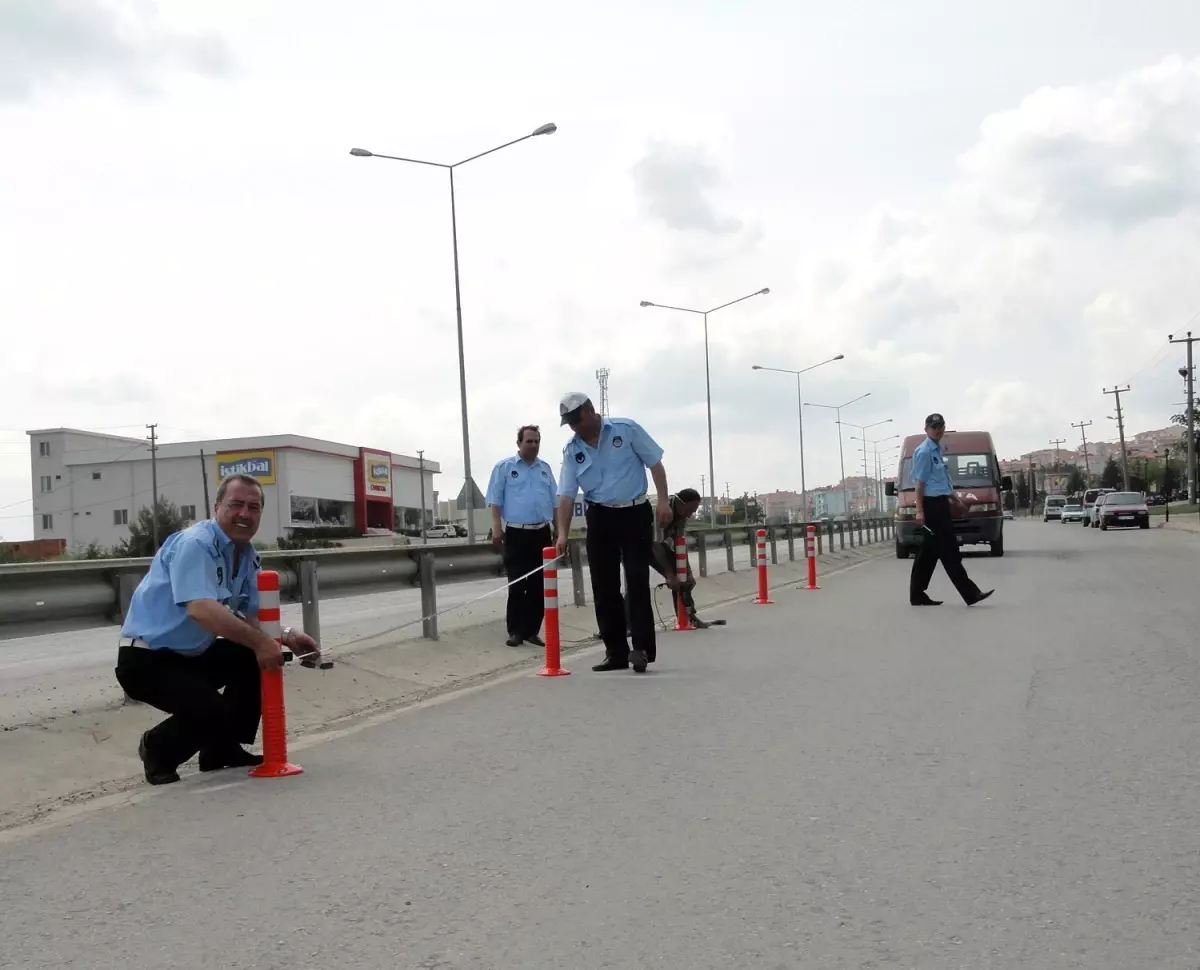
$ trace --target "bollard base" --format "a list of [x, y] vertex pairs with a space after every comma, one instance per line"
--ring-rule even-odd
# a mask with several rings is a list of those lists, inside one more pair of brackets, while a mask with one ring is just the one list
[[545, 667], [537, 673], [537, 676], [546, 677], [570, 676], [570, 671], [560, 668], [555, 668]]
[[264, 764], [251, 768], [248, 773], [249, 777], [262, 778], [271, 778], [291, 776], [303, 773], [304, 769], [297, 765], [285, 762], [277, 764]]
[[818, 585], [814, 584], [812, 585], [808, 585], [802, 588], [807, 591], [815, 590], [819, 590], [822, 588]]
[[673, 632], [683, 632], [696, 630], [697, 628], [689, 622], [687, 625], [681, 625], [677, 624], [673, 629]]
[[768, 598], [764, 599], [757, 598], [751, 603], [754, 605], [773, 605], [774, 601]]

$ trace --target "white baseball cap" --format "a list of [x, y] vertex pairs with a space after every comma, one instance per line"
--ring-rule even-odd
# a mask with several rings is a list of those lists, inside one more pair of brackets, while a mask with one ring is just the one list
[[580, 411], [583, 406], [591, 403], [590, 398], [585, 392], [569, 392], [562, 397], [559, 404], [560, 418], [560, 426], [568, 425], [577, 419]]

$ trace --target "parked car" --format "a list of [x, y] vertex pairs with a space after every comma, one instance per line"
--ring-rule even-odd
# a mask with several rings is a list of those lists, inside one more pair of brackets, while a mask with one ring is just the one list
[[1100, 497], [1115, 490], [1110, 488], [1091, 488], [1084, 492], [1083, 500], [1084, 518], [1081, 520], [1084, 527], [1091, 527], [1095, 528], [1098, 524], [1098, 520], [1094, 519], [1093, 512], [1094, 506]]
[[1002, 519], [1004, 520], [1011, 521], [1015, 519], [1015, 512], [1011, 509], [1006, 508], [1002, 512]]
[[1083, 506], [1079, 504], [1067, 504], [1062, 509], [1060, 515], [1060, 521], [1063, 523], [1074, 522], [1076, 523], [1082, 521], [1084, 514]]
[[1119, 527], [1138, 527], [1144, 529], [1149, 529], [1149, 514], [1146, 501], [1142, 493], [1130, 492], [1111, 492], [1102, 497], [1102, 501], [1098, 501], [1096, 507], [1100, 530]]
[[457, 537], [457, 532], [454, 526], [449, 524], [433, 525], [427, 529], [425, 534], [427, 538], [440, 538], [451, 539]]
[[1043, 513], [1043, 523], [1047, 522], [1053, 519], [1060, 520], [1061, 518], [1062, 509], [1067, 505], [1067, 500], [1065, 496], [1047, 496], [1045, 499]]

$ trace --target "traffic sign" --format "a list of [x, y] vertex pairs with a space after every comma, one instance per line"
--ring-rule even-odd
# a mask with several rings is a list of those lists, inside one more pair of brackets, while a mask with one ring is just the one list
[[720, 506], [716, 509], [718, 513], [724, 515], [731, 515], [735, 513], [734, 507], [730, 505], [726, 505], [724, 506]]

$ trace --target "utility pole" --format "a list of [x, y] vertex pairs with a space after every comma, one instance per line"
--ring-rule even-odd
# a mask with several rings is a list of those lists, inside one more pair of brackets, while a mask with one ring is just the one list
[[1085, 489], [1090, 487], [1090, 466], [1087, 448], [1086, 427], [1092, 425], [1093, 421], [1089, 420], [1085, 422], [1072, 423], [1072, 427], [1080, 430], [1082, 439], [1082, 448], [1085, 464]]
[[1062, 465], [1060, 455], [1060, 445], [1064, 444], [1067, 439], [1052, 439], [1048, 442], [1055, 446], [1055, 472], [1061, 486]]
[[423, 450], [418, 450], [420, 483], [420, 531], [423, 545], [427, 544], [428, 538], [426, 534], [426, 505], [423, 452]]
[[1185, 376], [1187, 392], [1187, 407], [1186, 411], [1188, 440], [1187, 445], [1187, 483], [1189, 503], [1196, 504], [1196, 470], [1194, 405], [1193, 384], [1194, 377], [1193, 364], [1193, 344], [1198, 338], [1192, 338], [1192, 332], [1188, 331], [1186, 337], [1175, 339], [1172, 333], [1168, 335], [1169, 343], [1185, 343], [1187, 348], [1187, 363]]
[[1130, 491], [1130, 482], [1128, 470], [1128, 461], [1124, 431], [1122, 410], [1120, 394], [1129, 392], [1130, 388], [1128, 384], [1123, 388], [1103, 389], [1103, 393], [1114, 395], [1121, 453], [1121, 465], [1123, 484], [1123, 490]]
[[594, 372], [600, 388], [600, 406], [599, 411], [601, 416], [609, 416], [608, 384], [610, 372], [608, 368], [601, 368]]
[[200, 451], [200, 459], [202, 475], [204, 496], [205, 518], [212, 516], [212, 507], [210, 504], [207, 468], [205, 455], [202, 448]]
[[146, 426], [150, 432], [149, 436], [152, 468], [152, 523], [154, 552], [157, 553], [159, 546], [159, 534], [158, 501], [156, 455], [157, 448], [156, 443], [156, 424], [150, 424]]

